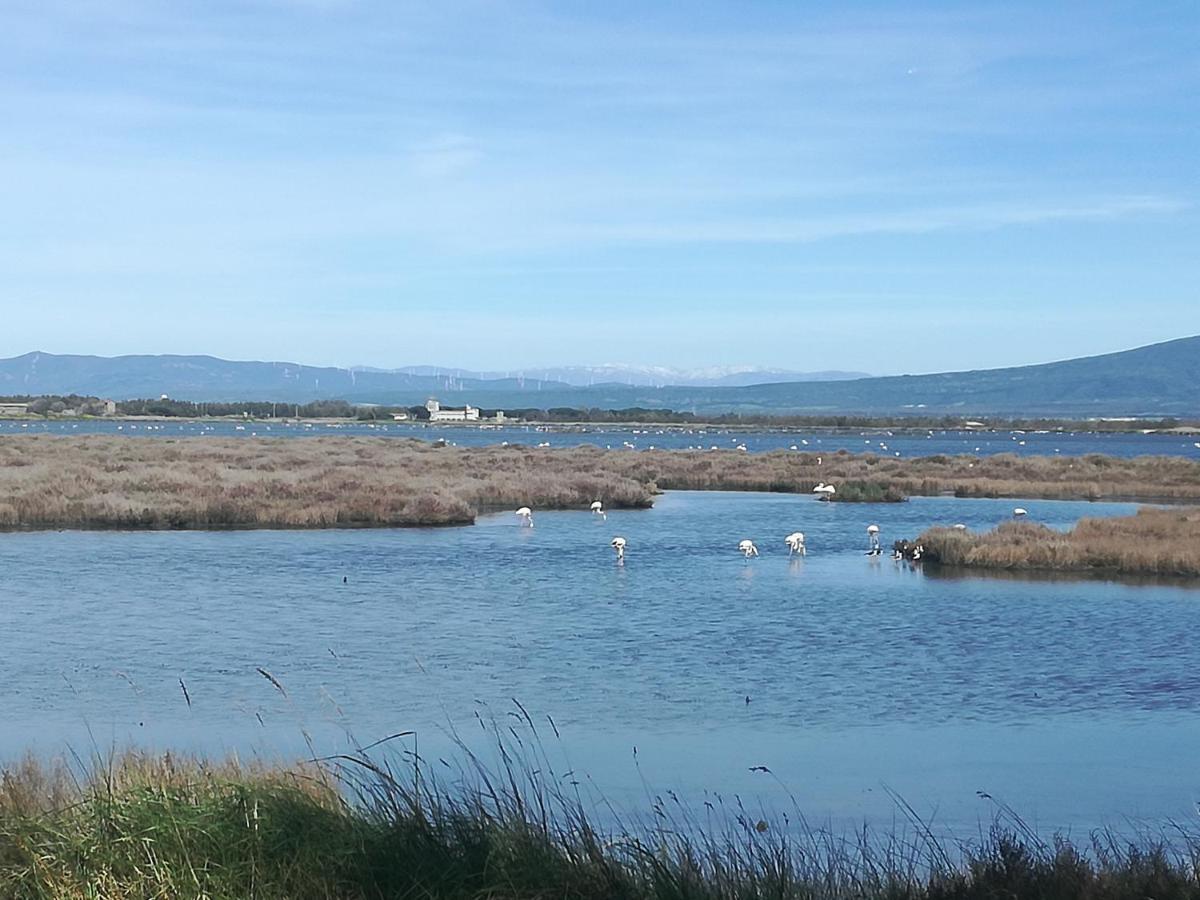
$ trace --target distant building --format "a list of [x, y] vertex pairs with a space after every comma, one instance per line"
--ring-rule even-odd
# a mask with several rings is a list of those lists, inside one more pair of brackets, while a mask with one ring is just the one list
[[0, 416], [23, 415], [28, 413], [28, 403], [15, 403], [5, 402], [0, 404]]
[[117, 406], [114, 400], [104, 400], [104, 416], [114, 416], [117, 412]]
[[407, 421], [409, 418], [409, 414], [406, 412], [399, 412], [393, 414], [393, 421]]
[[481, 418], [479, 409], [467, 405], [463, 408], [449, 408], [443, 409], [438, 400], [430, 398], [424, 406], [429, 413], [431, 422], [456, 422], [477, 421]]

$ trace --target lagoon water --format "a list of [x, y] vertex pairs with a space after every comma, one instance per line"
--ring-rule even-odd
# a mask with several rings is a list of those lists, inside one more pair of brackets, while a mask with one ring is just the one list
[[[891, 505], [821, 504], [809, 497], [773, 494], [669, 493], [648, 511], [537, 513], [534, 529], [521, 528], [512, 514], [483, 517], [475, 527], [449, 529], [115, 533], [56, 532], [0, 534], [0, 756], [73, 749], [84, 753], [130, 744], [290, 756], [349, 748], [412, 729], [427, 759], [449, 753], [448, 726], [482, 742], [477, 715], [509, 722], [514, 697], [542, 724], [552, 758], [622, 807], [645, 808], [647, 786], [701, 803], [708, 789], [775, 810], [796, 803], [811, 819], [848, 827], [865, 820], [887, 824], [899, 815], [890, 790], [948, 829], [970, 833], [1006, 802], [1043, 829], [1195, 820], [1200, 791], [1200, 656], [1194, 641], [1200, 619], [1200, 591], [1174, 585], [936, 577], [903, 563], [865, 557], [867, 523], [880, 524], [886, 546], [935, 522], [987, 528], [1009, 516], [1015, 501], [927, 498]], [[1131, 505], [1022, 500], [1033, 520], [1065, 528], [1082, 516], [1128, 513]], [[789, 560], [781, 538], [797, 528], [808, 534], [809, 557]], [[607, 542], [617, 533], [629, 539], [628, 559], [619, 566]], [[757, 541], [763, 556], [745, 561], [735, 547], [744, 536]], [[256, 668], [270, 672], [287, 692], [286, 699]]]
[[1200, 443], [1195, 435], [1123, 433], [984, 432], [953, 430], [906, 431], [894, 432], [880, 429], [829, 431], [669, 427], [598, 425], [572, 427], [519, 425], [435, 426], [414, 423], [304, 422], [257, 422], [169, 420], [139, 421], [108, 419], [72, 420], [0, 420], [0, 436], [15, 434], [102, 434], [131, 437], [170, 438], [193, 437], [269, 437], [356, 436], [409, 438], [429, 441], [442, 440], [458, 446], [486, 446], [504, 442], [555, 447], [586, 445], [628, 450], [657, 449], [703, 450], [744, 448], [749, 453], [792, 449], [817, 453], [844, 450], [905, 457], [944, 454], [1080, 455], [1099, 453], [1125, 458], [1143, 455], [1164, 455], [1200, 459]]

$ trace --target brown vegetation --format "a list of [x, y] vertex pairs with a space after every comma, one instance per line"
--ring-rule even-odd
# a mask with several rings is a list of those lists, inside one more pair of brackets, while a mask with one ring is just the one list
[[862, 499], [891, 500], [907, 495], [1200, 501], [1200, 463], [1173, 457], [1116, 458], [1094, 455], [1079, 458], [935, 456], [905, 459], [839, 452], [829, 455], [783, 451], [758, 455], [734, 451], [612, 451], [590, 446], [542, 450], [523, 446], [460, 448], [392, 438], [329, 437], [315, 438], [159, 439], [99, 436], [63, 437], [40, 435], [0, 437], [0, 528], [173, 528], [381, 526], [468, 524], [479, 512], [528, 505], [536, 509], [586, 508], [596, 498], [611, 508], [648, 507], [659, 490], [735, 490], [809, 493], [818, 482], [833, 483], [850, 500], [853, 484], [865, 485]]
[[1133, 516], [1109, 518], [1085, 518], [1065, 534], [1027, 521], [1010, 521], [984, 534], [944, 528], [929, 529], [916, 540], [925, 547], [924, 561], [959, 567], [1180, 576], [1200, 576], [1200, 509], [1190, 508], [1143, 509]]
[[101, 437], [63, 438], [36, 436], [0, 440], [0, 528], [173, 528], [381, 526], [470, 524], [481, 510], [529, 505], [538, 508], [584, 507], [599, 497], [610, 507], [643, 507], [651, 504], [651, 492], [645, 485], [601, 468], [599, 456], [590, 461], [519, 447], [463, 450], [415, 441], [349, 438], [279, 439], [185, 439], [176, 441]]

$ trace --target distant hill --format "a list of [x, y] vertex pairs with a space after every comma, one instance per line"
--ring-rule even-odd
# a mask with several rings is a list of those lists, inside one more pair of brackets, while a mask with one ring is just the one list
[[61, 355], [36, 352], [0, 361], [0, 395], [77, 393], [121, 400], [168, 395], [177, 399], [201, 401], [255, 400], [301, 402], [323, 399], [358, 399], [370, 395], [403, 396], [406, 402], [422, 402], [429, 396], [461, 391], [484, 390], [510, 392], [515, 395], [548, 387], [566, 389], [569, 385], [558, 383], [545, 385], [533, 379], [500, 379], [488, 381], [450, 376], [421, 375], [309, 366], [288, 362], [245, 362], [224, 360], [209, 356], [148, 355], [112, 357]]
[[[1116, 353], [1029, 366], [910, 376], [896, 376], [802, 383], [772, 383], [734, 387], [636, 387], [609, 385], [563, 390], [546, 383], [536, 395], [539, 408], [585, 406], [604, 408], [662, 408], [682, 411], [828, 415], [845, 413], [986, 415], [1086, 417], [1091, 416], [1200, 416], [1200, 337], [1190, 337]], [[472, 397], [473, 404], [511, 408], [530, 398], [486, 389]]]
[[556, 379], [466, 377], [442, 370], [388, 371], [319, 368], [280, 362], [232, 362], [204, 356], [133, 356], [110, 358], [33, 353], [0, 362], [0, 395], [82, 393], [117, 399], [166, 395], [187, 400], [274, 400], [293, 402], [327, 399], [411, 405], [435, 395], [449, 404], [467, 402], [488, 408], [639, 407], [705, 412], [836, 414], [842, 413], [1049, 416], [1200, 416], [1200, 337], [1190, 337], [1121, 352], [1031, 366], [925, 375], [814, 381], [784, 381], [740, 386], [595, 384], [581, 387]]
[[592, 387], [598, 385], [620, 385], [644, 387], [684, 386], [693, 387], [741, 386], [768, 383], [848, 380], [869, 377], [867, 373], [835, 370], [811, 372], [743, 366], [733, 367], [711, 367], [700, 369], [685, 369], [617, 364], [530, 369], [517, 373], [482, 372], [427, 366], [412, 366], [391, 370], [365, 369], [361, 371], [390, 371], [407, 374], [487, 380], [505, 379], [517, 376], [535, 381], [563, 383], [577, 387]]

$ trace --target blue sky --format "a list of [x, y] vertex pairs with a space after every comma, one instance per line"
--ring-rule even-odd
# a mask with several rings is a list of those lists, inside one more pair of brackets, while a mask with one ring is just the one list
[[460, 2], [11, 0], [0, 6], [0, 222], [0, 357], [37, 350], [101, 354], [175, 352], [339, 365], [437, 364], [510, 370], [552, 364], [754, 365], [896, 373], [1020, 364], [1113, 350], [1200, 332], [1200, 6], [1194, 2], [1139, 4], [770, 3], [689, 4]]

